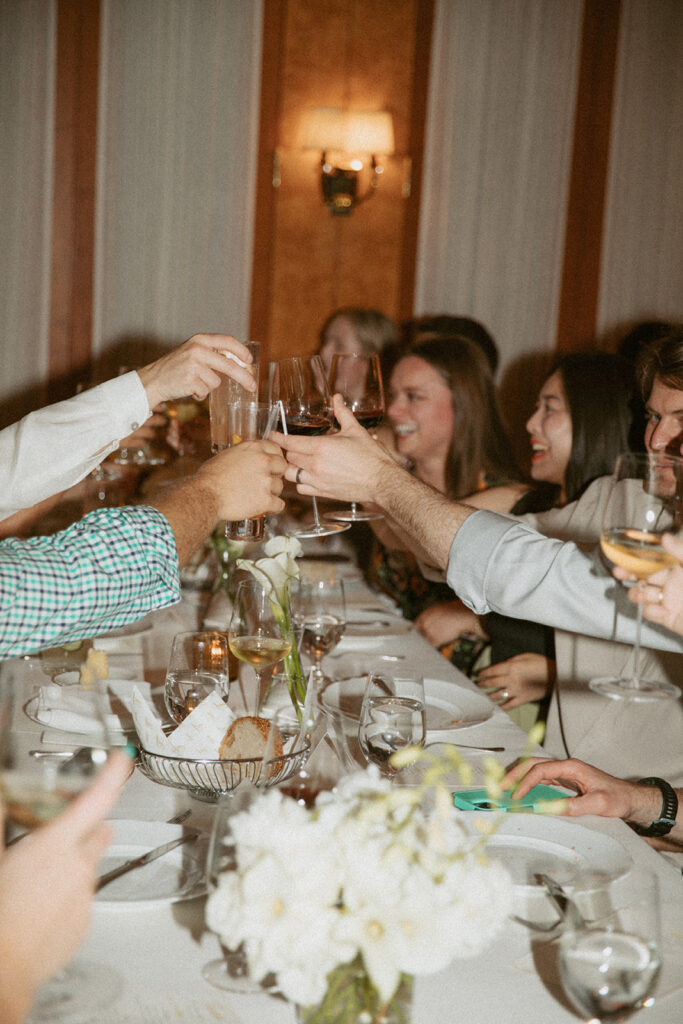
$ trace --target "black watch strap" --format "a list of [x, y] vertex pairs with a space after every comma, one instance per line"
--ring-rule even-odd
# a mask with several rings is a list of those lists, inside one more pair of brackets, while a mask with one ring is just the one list
[[675, 791], [669, 783], [659, 777], [649, 777], [638, 780], [638, 784], [656, 787], [660, 789], [663, 799], [662, 808], [659, 818], [647, 827], [635, 826], [635, 831], [640, 835], [646, 837], [662, 837], [668, 834], [676, 823], [676, 818], [678, 810], [678, 798]]

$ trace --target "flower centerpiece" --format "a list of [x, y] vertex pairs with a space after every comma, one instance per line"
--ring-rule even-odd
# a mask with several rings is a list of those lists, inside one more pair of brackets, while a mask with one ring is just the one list
[[234, 869], [222, 873], [206, 907], [207, 924], [230, 947], [243, 942], [254, 979], [276, 974], [280, 992], [299, 1007], [299, 1020], [308, 1024], [402, 1024], [409, 1020], [412, 977], [441, 971], [455, 959], [476, 956], [492, 941], [512, 908], [512, 881], [502, 865], [485, 857], [486, 835], [466, 831], [444, 777], [456, 768], [464, 779], [467, 770], [454, 747], [439, 757], [410, 747], [393, 758], [426, 761], [421, 786], [396, 788], [373, 767], [344, 777], [332, 793], [322, 793], [310, 811], [272, 788], [231, 819], [235, 850]]
[[[295, 560], [304, 552], [296, 537], [286, 536], [276, 536], [267, 541], [264, 547], [265, 557], [254, 560], [238, 558], [236, 564], [237, 568], [249, 571], [261, 584], [270, 589], [270, 600], [276, 619], [287, 627], [287, 632], [291, 631], [291, 610], [289, 596], [289, 582], [300, 577], [299, 568]], [[291, 650], [284, 659], [284, 668], [289, 694], [298, 716], [300, 717], [306, 694], [306, 680], [302, 667], [295, 638]]]

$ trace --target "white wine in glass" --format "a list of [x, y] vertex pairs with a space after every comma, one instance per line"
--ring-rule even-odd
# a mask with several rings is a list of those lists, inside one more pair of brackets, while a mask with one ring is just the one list
[[230, 649], [235, 657], [252, 667], [257, 677], [258, 685], [257, 707], [260, 703], [275, 666], [291, 652], [293, 636], [288, 610], [282, 609], [268, 588], [253, 578], [241, 581], [238, 585], [228, 630], [228, 641]]
[[[627, 570], [641, 581], [656, 572], [675, 564], [675, 560], [662, 548], [661, 537], [664, 532], [677, 532], [682, 522], [681, 507], [683, 499], [683, 459], [666, 453], [626, 453], [618, 456], [603, 517], [601, 540], [601, 550], [609, 561]], [[589, 687], [595, 692], [613, 699], [648, 701], [679, 698], [681, 692], [678, 687], [664, 680], [647, 680], [639, 672], [642, 607], [639, 603], [637, 607], [636, 636], [634, 645], [632, 674], [618, 677], [600, 677], [590, 680]]]

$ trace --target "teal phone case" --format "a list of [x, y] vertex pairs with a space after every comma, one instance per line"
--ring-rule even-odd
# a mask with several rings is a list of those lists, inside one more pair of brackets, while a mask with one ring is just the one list
[[456, 808], [463, 810], [470, 810], [525, 811], [529, 813], [535, 813], [538, 805], [548, 801], [560, 799], [568, 795], [564, 792], [557, 788], [541, 784], [534, 787], [521, 800], [514, 800], [510, 792], [506, 792], [499, 801], [492, 799], [485, 789], [480, 789], [453, 793], [453, 802]]

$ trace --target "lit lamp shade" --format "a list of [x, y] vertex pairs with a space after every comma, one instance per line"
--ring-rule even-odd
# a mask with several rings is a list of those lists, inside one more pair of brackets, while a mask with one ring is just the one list
[[394, 153], [394, 139], [393, 124], [391, 114], [385, 111], [378, 112], [352, 113], [348, 115], [346, 152], [390, 155]]
[[315, 108], [308, 111], [304, 120], [302, 136], [302, 149], [312, 149], [325, 152], [331, 150], [341, 152], [346, 151], [346, 115], [342, 110], [331, 108]]
[[343, 153], [364, 153], [389, 155], [394, 152], [394, 138], [392, 116], [387, 112], [354, 112], [348, 113], [335, 108], [315, 108], [308, 111], [303, 126], [302, 146], [306, 149], [313, 149], [324, 152], [331, 151]]

